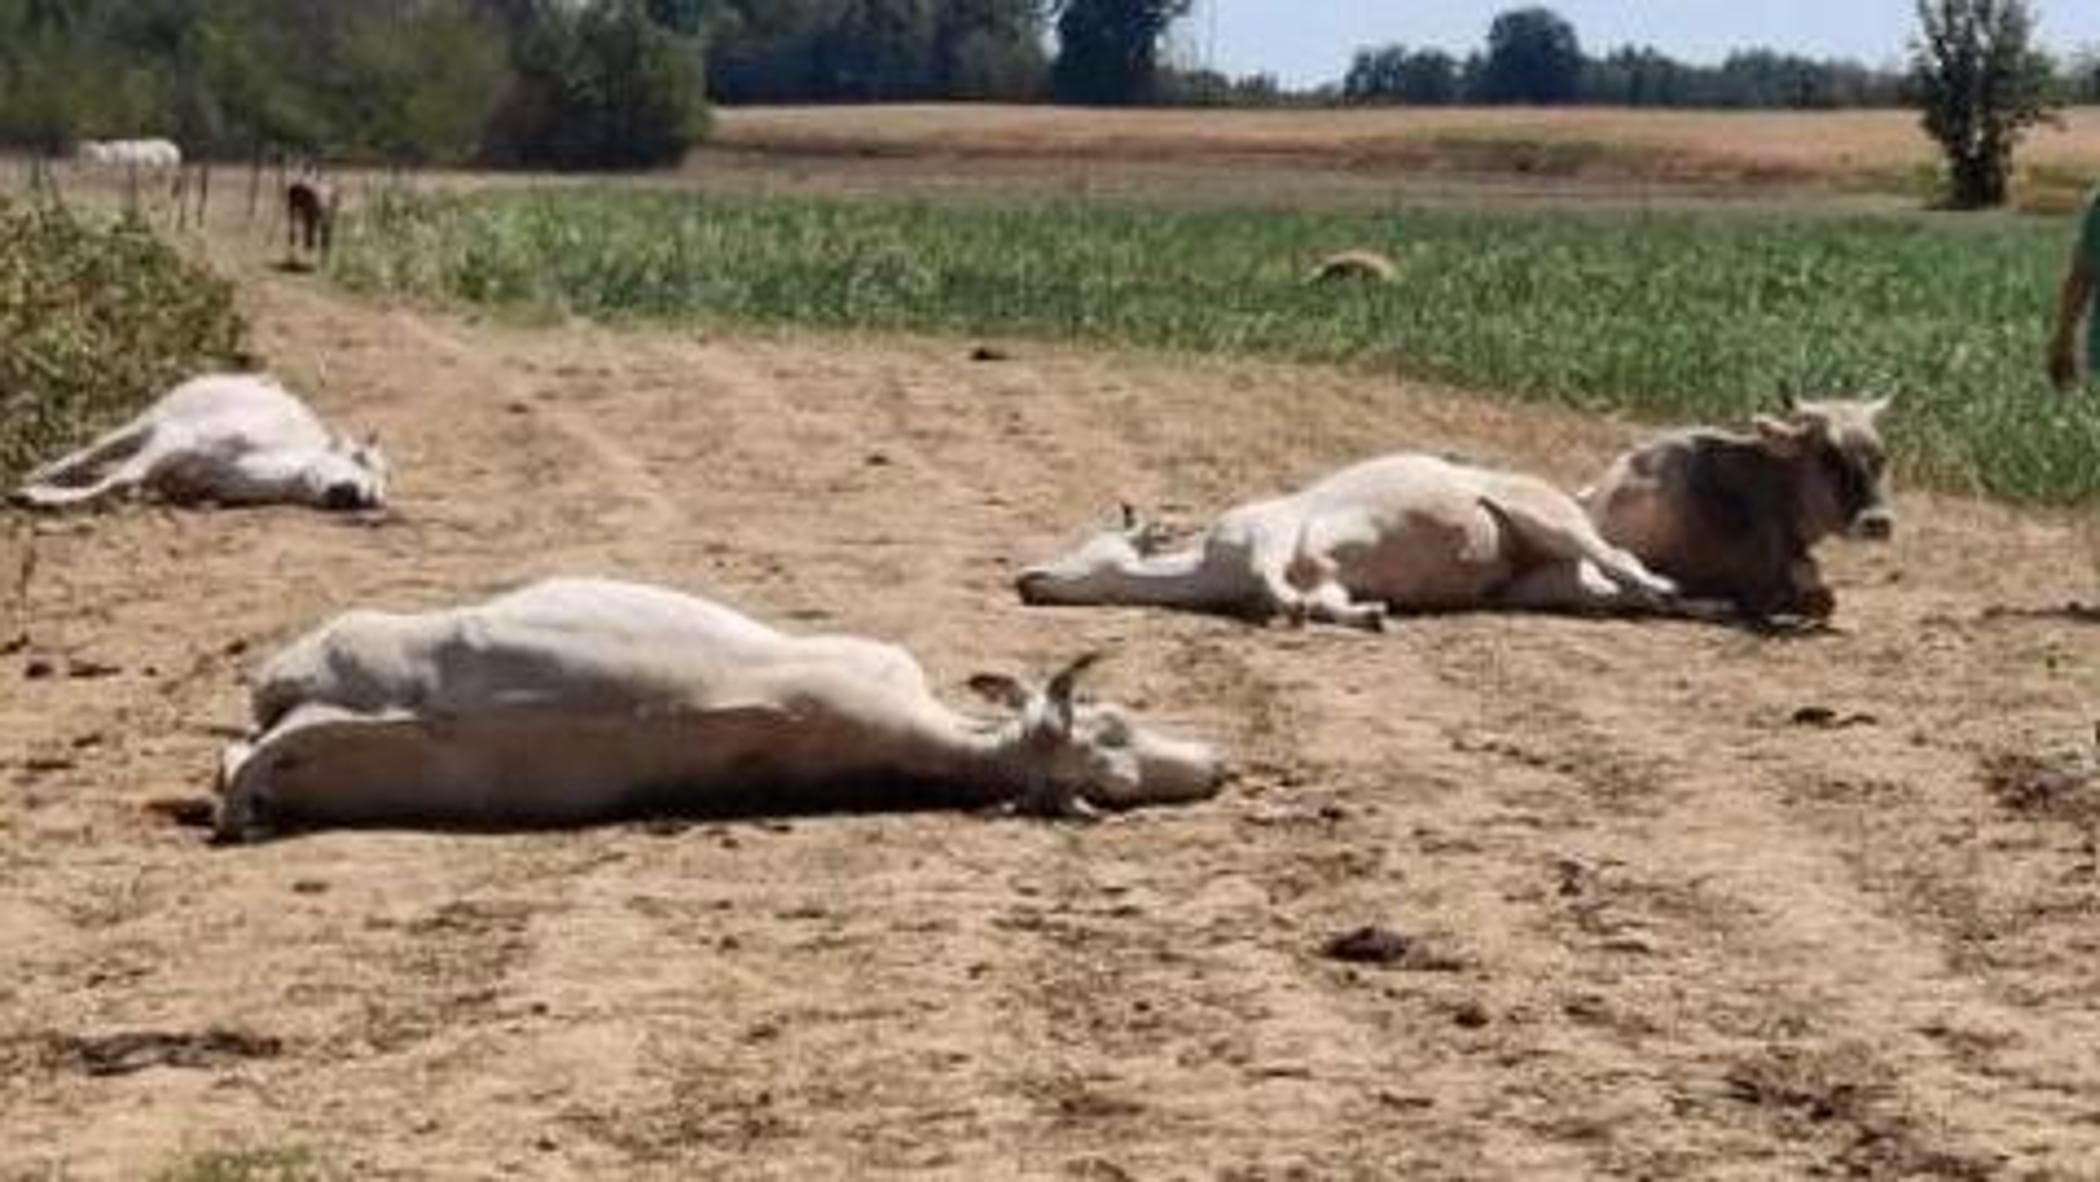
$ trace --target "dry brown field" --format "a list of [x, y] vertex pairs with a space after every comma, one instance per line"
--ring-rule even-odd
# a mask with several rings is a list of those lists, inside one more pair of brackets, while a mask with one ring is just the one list
[[[397, 466], [396, 512], [356, 524], [292, 510], [0, 518], [0, 1178], [1442, 1179], [1635, 1178], [2079, 1179], [2100, 1176], [2100, 795], [2095, 782], [2095, 537], [2083, 518], [1903, 492], [1894, 544], [1828, 550], [1842, 609], [1830, 632], [1791, 637], [1670, 623], [1479, 615], [1408, 619], [1380, 637], [1139, 611], [1022, 609], [1009, 580], [1127, 497], [1183, 522], [1386, 448], [1444, 448], [1580, 482], [1637, 429], [1348, 371], [1005, 343], [1010, 361], [971, 363], [967, 340], [502, 324], [347, 299], [316, 278], [272, 273], [266, 231], [226, 212], [206, 249], [240, 279], [266, 357], [332, 419], [381, 431]], [[219, 746], [245, 717], [241, 676], [279, 644], [347, 605], [438, 605], [558, 571], [646, 578], [718, 596], [787, 627], [857, 631], [906, 643], [949, 695], [977, 669], [1038, 670], [1090, 646], [1110, 651], [1098, 692], [1230, 749], [1240, 775], [1216, 801], [1085, 826], [938, 813], [627, 826], [538, 834], [321, 833], [254, 847], [213, 848], [151, 806], [206, 791]], [[1371, 923], [1414, 941], [1394, 965], [1344, 965], [1322, 954], [1330, 937]]]
[[[1459, 108], [1248, 111], [1110, 110], [1025, 106], [917, 106], [732, 108], [719, 111], [715, 144], [722, 148], [806, 154], [1021, 157], [1146, 161], [1256, 159], [1312, 167], [1553, 172], [1647, 177], [1659, 180], [1821, 181], [1842, 184], [1873, 183], [1933, 165], [1936, 151], [1909, 111], [1771, 112], [1654, 111], [1605, 108], [1509, 109]], [[2029, 166], [2100, 174], [2100, 107], [2068, 111], [2059, 127], [2037, 129], [2022, 153]]]

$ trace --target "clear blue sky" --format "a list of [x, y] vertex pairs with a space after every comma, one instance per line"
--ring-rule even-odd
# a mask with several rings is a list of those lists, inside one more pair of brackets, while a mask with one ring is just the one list
[[[1267, 71], [1294, 85], [1340, 79], [1356, 47], [1394, 42], [1443, 48], [1461, 54], [1480, 46], [1495, 13], [1532, 0], [1197, 0], [1196, 15], [1176, 30], [1176, 40], [1200, 55], [1214, 44], [1214, 66], [1232, 75]], [[1574, 23], [1586, 49], [1594, 51], [1625, 43], [1651, 44], [1686, 60], [1717, 62], [1733, 48], [1763, 46], [1815, 56], [1843, 56], [1874, 64], [1900, 61], [1915, 23], [1913, 0], [1544, 0]], [[2059, 51], [2100, 42], [2100, 0], [2040, 0], [2043, 39]]]

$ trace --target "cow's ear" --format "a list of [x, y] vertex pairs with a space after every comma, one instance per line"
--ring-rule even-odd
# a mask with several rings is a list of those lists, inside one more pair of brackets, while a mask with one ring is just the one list
[[1052, 676], [1047, 685], [1046, 696], [1050, 720], [1057, 731], [1064, 734], [1071, 732], [1074, 715], [1074, 694], [1080, 677], [1105, 655], [1100, 651], [1095, 650], [1081, 654]]
[[1804, 440], [1812, 429], [1769, 416], [1759, 415], [1752, 421], [1761, 444], [1768, 453], [1781, 458], [1793, 458], [1800, 453]]
[[1886, 395], [1866, 402], [1865, 411], [1869, 423], [1876, 423], [1891, 407], [1894, 401], [1894, 395]]
[[988, 701], [1018, 712], [1028, 704], [1031, 691], [1017, 679], [1004, 674], [980, 673], [968, 678], [967, 685], [972, 691]]

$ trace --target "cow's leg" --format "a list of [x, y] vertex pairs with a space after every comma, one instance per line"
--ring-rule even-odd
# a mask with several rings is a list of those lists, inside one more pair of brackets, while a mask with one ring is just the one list
[[1804, 555], [1794, 559], [1789, 565], [1787, 573], [1788, 585], [1787, 610], [1810, 619], [1825, 620], [1835, 611], [1835, 595], [1822, 580], [1819, 567], [1811, 557]]
[[[1648, 602], [1661, 602], [1675, 595], [1677, 588], [1671, 580], [1647, 568], [1637, 556], [1608, 542], [1576, 503], [1554, 492], [1541, 496], [1518, 495], [1481, 498], [1481, 503], [1530, 547], [1550, 560], [1548, 567], [1573, 562]], [[1572, 575], [1565, 573], [1559, 576], [1563, 587], [1571, 586], [1567, 579], [1582, 579], [1580, 569]]]
[[1271, 617], [1281, 616], [1295, 626], [1304, 623], [1307, 617], [1306, 595], [1291, 581], [1290, 575], [1298, 544], [1297, 531], [1272, 528], [1258, 528], [1246, 554], [1255, 586], [1255, 599], [1260, 615]]
[[153, 432], [153, 425], [143, 419], [137, 419], [98, 438], [87, 446], [31, 470], [25, 477], [25, 483], [42, 485], [77, 484], [87, 479], [88, 475], [106, 465], [136, 454], [145, 447]]
[[1616, 583], [1595, 565], [1585, 561], [1548, 563], [1530, 570], [1501, 589], [1495, 596], [1496, 605], [1514, 610], [1595, 614], [1651, 615], [1704, 622], [1724, 622], [1741, 618], [1737, 605], [1728, 600], [1694, 599], [1676, 595], [1657, 597]]
[[1591, 562], [1580, 560], [1559, 560], [1536, 566], [1503, 587], [1495, 596], [1498, 606], [1519, 610], [1607, 613], [1627, 610], [1635, 605], [1624, 590]]
[[1338, 579], [1328, 578], [1317, 584], [1303, 596], [1301, 602], [1304, 619], [1372, 631], [1382, 631], [1385, 625], [1386, 609], [1383, 603], [1361, 603], [1353, 600], [1345, 586]]
[[144, 484], [161, 457], [154, 449], [150, 448], [127, 460], [98, 481], [84, 486], [71, 486], [42, 483], [27, 483], [15, 494], [21, 502], [35, 508], [56, 509], [87, 503], [115, 493], [127, 492]]

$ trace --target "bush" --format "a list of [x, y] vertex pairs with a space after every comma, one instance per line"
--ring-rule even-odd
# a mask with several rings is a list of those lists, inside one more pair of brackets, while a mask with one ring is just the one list
[[11, 488], [30, 466], [126, 419], [178, 381], [206, 368], [253, 365], [246, 349], [247, 326], [234, 307], [232, 284], [186, 259], [138, 225], [92, 226], [56, 209], [25, 207], [0, 199], [0, 482]]
[[499, 114], [486, 146], [488, 156], [497, 163], [574, 168], [639, 168], [678, 163], [706, 131], [707, 117], [700, 43], [653, 22], [640, 0], [598, 0], [573, 11], [550, 7], [515, 50], [516, 85]]

